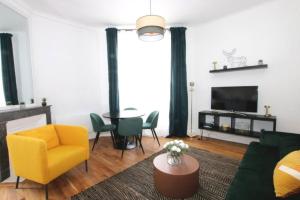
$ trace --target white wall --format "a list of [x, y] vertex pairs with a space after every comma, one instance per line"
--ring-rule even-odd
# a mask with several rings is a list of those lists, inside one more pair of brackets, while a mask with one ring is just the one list
[[100, 88], [107, 87], [102, 79], [105, 75], [100, 74], [105, 73], [105, 69], [100, 67], [106, 67], [106, 57], [104, 52], [106, 49], [106, 44], [104, 40], [105, 33], [104, 30], [97, 31], [96, 29], [87, 28], [61, 22], [43, 17], [33, 16], [31, 20], [31, 41], [33, 52], [33, 61], [34, 65], [33, 70], [35, 99], [40, 103], [42, 97], [46, 97], [49, 104], [53, 105], [52, 110], [53, 123], [59, 123], [81, 125], [86, 125], [91, 131], [91, 125], [89, 115], [90, 112], [102, 113], [107, 111], [106, 102], [107, 95], [102, 92]]
[[[271, 114], [276, 115], [278, 121], [277, 130], [300, 133], [300, 81], [299, 77], [300, 73], [300, 59], [299, 55], [300, 49], [300, 0], [276, 0], [253, 8], [245, 11], [241, 12], [204, 24], [190, 27], [187, 34], [188, 43], [187, 55], [189, 71], [189, 79], [196, 82], [193, 108], [194, 131], [199, 132], [197, 121], [198, 121], [198, 111], [210, 109], [210, 87], [215, 86], [258, 85], [259, 89], [258, 106], [258, 114], [264, 114], [264, 105], [271, 105]], [[237, 56], [246, 56], [248, 60], [248, 65], [255, 65], [259, 59], [263, 59], [265, 63], [270, 66], [266, 69], [212, 74], [208, 72], [212, 67], [212, 62], [216, 60], [222, 66], [227, 63], [225, 57], [222, 53], [222, 50], [230, 50], [237, 47]], [[210, 133], [212, 137], [220, 137], [235, 141], [246, 142], [250, 140], [239, 137], [225, 136], [220, 133]]]

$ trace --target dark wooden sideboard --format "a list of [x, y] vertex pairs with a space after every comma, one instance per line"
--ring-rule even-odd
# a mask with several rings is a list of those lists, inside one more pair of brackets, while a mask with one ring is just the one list
[[10, 121], [28, 117], [44, 114], [46, 115], [46, 122], [47, 124], [51, 124], [51, 105], [43, 107], [44, 106], [33, 106], [21, 108], [17, 108], [6, 110], [0, 111], [0, 182], [1, 182], [8, 178], [10, 175], [9, 159], [7, 145], [6, 141], [7, 131], [6, 125], [8, 121]]
[[[254, 131], [254, 129], [253, 129], [255, 121], [267, 121], [272, 123], [272, 131], [276, 131], [276, 122], [277, 124], [276, 116], [269, 116], [269, 117], [262, 115], [253, 114], [233, 113], [227, 112], [207, 111], [202, 111], [198, 113], [198, 128], [202, 130], [207, 130], [226, 133], [230, 134], [259, 138], [260, 136], [260, 131]], [[240, 129], [236, 128], [236, 120], [238, 119], [245, 119], [249, 121], [249, 129], [247, 130]], [[230, 119], [230, 123], [229, 127], [225, 129], [220, 123], [220, 119], [221, 117]], [[206, 120], [206, 116], [211, 116], [213, 119], [212, 123], [207, 123]], [[263, 126], [262, 129], [266, 129]]]

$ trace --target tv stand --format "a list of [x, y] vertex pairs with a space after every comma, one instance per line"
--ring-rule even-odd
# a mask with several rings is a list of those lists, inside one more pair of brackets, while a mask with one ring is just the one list
[[242, 116], [246, 116], [244, 117], [248, 116], [248, 114], [235, 111], [233, 111], [232, 114], [241, 115]]
[[[202, 130], [209, 130], [213, 131], [226, 133], [230, 134], [246, 136], [250, 137], [259, 138], [260, 136], [260, 132], [256, 131], [254, 131], [254, 125], [255, 121], [268, 121], [273, 123], [273, 127], [272, 130], [276, 132], [276, 116], [265, 117], [264, 115], [248, 114], [236, 112], [229, 112], [207, 111], [201, 111], [198, 115], [198, 128]], [[237, 129], [236, 126], [236, 119], [244, 119], [249, 120], [249, 129]], [[227, 127], [223, 127], [220, 123], [220, 117], [229, 118], [230, 118], [230, 125]], [[211, 123], [207, 123], [206, 120], [206, 116], [212, 116], [213, 118], [213, 122]]]

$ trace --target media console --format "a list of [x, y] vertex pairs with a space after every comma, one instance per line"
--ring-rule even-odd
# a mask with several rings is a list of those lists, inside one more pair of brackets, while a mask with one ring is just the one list
[[[273, 116], [267, 117], [263, 115], [250, 114], [238, 113], [223, 112], [211, 111], [201, 111], [198, 115], [198, 128], [202, 130], [208, 130], [226, 133], [251, 137], [258, 138], [260, 137], [260, 131], [254, 131], [254, 123], [257, 121], [267, 121], [273, 123], [272, 130], [276, 132], [276, 116]], [[249, 128], [247, 129], [236, 128], [236, 123], [237, 119], [244, 119], [249, 121]], [[230, 119], [230, 124], [227, 126], [223, 126], [220, 122], [220, 117]], [[213, 119], [212, 123], [207, 123], [206, 120], [206, 116], [211, 116]]]

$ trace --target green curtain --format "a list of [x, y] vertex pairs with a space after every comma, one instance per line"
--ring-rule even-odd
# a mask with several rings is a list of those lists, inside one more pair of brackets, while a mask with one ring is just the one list
[[113, 113], [119, 112], [119, 101], [118, 80], [118, 62], [117, 58], [118, 38], [118, 30], [115, 28], [108, 28], [106, 29], [107, 47], [107, 55], [108, 63], [109, 93], [109, 104], [110, 112]]
[[183, 137], [187, 136], [188, 111], [188, 99], [187, 86], [186, 63], [186, 42], [185, 35], [186, 27], [170, 27], [171, 37], [171, 82], [170, 101], [169, 124], [169, 136]]
[[1, 56], [2, 64], [2, 75], [4, 94], [7, 106], [8, 105], [15, 105], [19, 104], [18, 99], [17, 89], [15, 71], [14, 61], [13, 52], [12, 42], [11, 37], [12, 39], [12, 34], [6, 33], [0, 33]]

